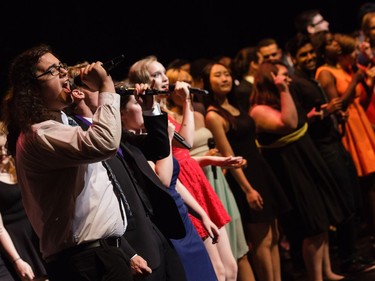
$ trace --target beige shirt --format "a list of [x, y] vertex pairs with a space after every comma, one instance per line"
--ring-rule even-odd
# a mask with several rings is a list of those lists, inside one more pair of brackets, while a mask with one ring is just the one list
[[[21, 188], [24, 207], [32, 225], [40, 239], [42, 253], [44, 258], [59, 252], [64, 249], [86, 241], [90, 241], [111, 236], [120, 236], [124, 233], [127, 223], [122, 220], [118, 201], [108, 177], [100, 166], [102, 161], [115, 155], [119, 145], [121, 137], [120, 96], [116, 94], [102, 93], [99, 96], [99, 106], [94, 115], [92, 126], [86, 131], [79, 127], [73, 127], [63, 124], [64, 114], [56, 113], [59, 122], [50, 120], [32, 125], [30, 132], [20, 134], [17, 144], [16, 165], [19, 184]], [[91, 174], [90, 179], [84, 178], [87, 174]], [[88, 173], [88, 168], [92, 170]]]

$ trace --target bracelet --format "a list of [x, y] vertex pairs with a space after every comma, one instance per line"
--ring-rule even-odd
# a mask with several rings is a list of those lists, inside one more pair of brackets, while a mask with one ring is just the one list
[[17, 257], [19, 258], [14, 259], [12, 263], [13, 264], [15, 264], [19, 259], [20, 261], [21, 257]]

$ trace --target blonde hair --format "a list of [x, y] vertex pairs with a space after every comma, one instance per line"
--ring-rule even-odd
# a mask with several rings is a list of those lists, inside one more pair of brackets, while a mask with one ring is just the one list
[[153, 62], [158, 61], [156, 56], [150, 55], [145, 58], [138, 61], [133, 64], [130, 68], [128, 74], [128, 78], [129, 82], [133, 84], [138, 83], [150, 83], [151, 79], [150, 74], [148, 69], [150, 64]]
[[[179, 68], [171, 68], [166, 71], [166, 76], [167, 76], [169, 80], [169, 84], [174, 84], [178, 81], [182, 81], [191, 84], [193, 81], [193, 79], [189, 72], [186, 71], [186, 70]], [[160, 103], [161, 105], [172, 106], [174, 105], [172, 98], [169, 97], [171, 96], [167, 96], [165, 99], [164, 97]]]
[[[0, 172], [4, 172], [9, 174], [11, 179], [13, 182], [17, 182], [17, 176], [16, 171], [15, 162], [14, 158], [10, 155], [7, 154], [8, 160], [6, 163], [3, 163], [2, 171]], [[0, 121], [0, 136], [4, 136], [7, 139], [8, 131], [4, 123], [5, 122]], [[5, 146], [7, 145], [6, 143]]]
[[171, 68], [166, 71], [166, 76], [168, 77], [170, 85], [175, 83], [178, 81], [183, 81], [188, 83], [191, 84], [193, 79], [191, 75], [186, 71], [180, 68]]

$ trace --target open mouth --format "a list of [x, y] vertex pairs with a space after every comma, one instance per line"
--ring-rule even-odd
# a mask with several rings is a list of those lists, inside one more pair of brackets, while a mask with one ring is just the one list
[[73, 90], [71, 87], [70, 81], [68, 80], [66, 80], [63, 85], [62, 87], [63, 87], [64, 92], [68, 93], [72, 92], [70, 91]]

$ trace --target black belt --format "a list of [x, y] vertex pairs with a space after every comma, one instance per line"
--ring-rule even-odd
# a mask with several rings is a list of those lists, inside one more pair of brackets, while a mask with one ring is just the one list
[[108, 237], [110, 238], [101, 239], [93, 241], [87, 242], [85, 242], [64, 250], [60, 252], [45, 259], [47, 263], [54, 262], [60, 259], [69, 257], [89, 249], [108, 246], [119, 248], [121, 245], [121, 237]]

